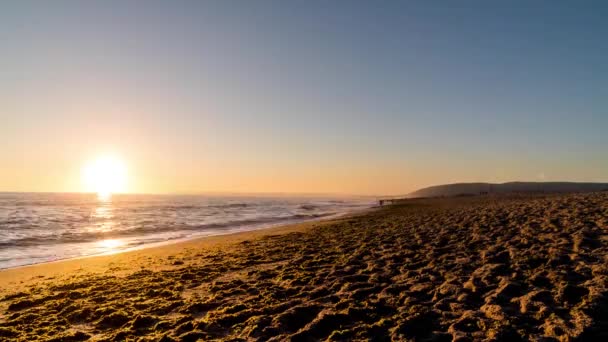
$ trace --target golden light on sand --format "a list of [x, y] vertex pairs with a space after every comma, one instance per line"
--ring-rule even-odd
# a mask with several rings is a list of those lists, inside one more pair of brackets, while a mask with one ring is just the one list
[[86, 164], [83, 170], [83, 179], [85, 186], [85, 190], [88, 192], [96, 192], [101, 200], [106, 199], [113, 193], [125, 192], [127, 184], [127, 169], [125, 163], [120, 159], [114, 156], [102, 156]]

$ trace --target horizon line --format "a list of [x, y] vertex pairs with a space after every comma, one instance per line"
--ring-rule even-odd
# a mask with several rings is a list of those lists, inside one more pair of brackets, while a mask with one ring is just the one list
[[[352, 197], [374, 197], [378, 198], [385, 197], [392, 197], [407, 196], [418, 191], [428, 188], [443, 186], [462, 184], [494, 184], [496, 185], [514, 183], [567, 183], [608, 184], [608, 181], [568, 181], [564, 180], [558, 181], [543, 181], [535, 180], [531, 181], [521, 180], [514, 180], [512, 181], [496, 182], [478, 181], [442, 183], [423, 186], [407, 193], [395, 194], [361, 194], [341, 192], [266, 192], [262, 191], [244, 192], [218, 191], [204, 191], [182, 192], [115, 192], [111, 195], [140, 195], [195, 196], [213, 195], [234, 196], [253, 196], [268, 197], [275, 196], [280, 197], [297, 196], [310, 197], [319, 196]], [[94, 195], [98, 194], [97, 192], [83, 191], [28, 191], [0, 190], [0, 193], [18, 193], [61, 194], [89, 194]]]
[[[220, 195], [231, 196], [273, 196], [304, 196], [308, 197], [317, 196], [362, 197], [378, 197], [386, 195], [372, 194], [357, 194], [338, 192], [258, 192], [233, 192], [211, 191], [206, 192], [128, 192], [115, 192], [110, 195], [165, 195], [169, 196], [173, 195], [184, 196]], [[97, 192], [83, 191], [24, 191], [4, 190], [0, 190], [0, 194], [14, 193], [25, 194], [84, 194], [97, 195]]]

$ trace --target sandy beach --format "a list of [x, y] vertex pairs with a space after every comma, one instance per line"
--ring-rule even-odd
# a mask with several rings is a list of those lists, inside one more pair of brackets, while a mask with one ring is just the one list
[[111, 255], [69, 260], [0, 271], [0, 340], [101, 341], [291, 340], [295, 341], [338, 340], [413, 340], [417, 341], [518, 340], [602, 340], [608, 338], [608, 193], [557, 195], [512, 195], [413, 200], [356, 216], [207, 238]]

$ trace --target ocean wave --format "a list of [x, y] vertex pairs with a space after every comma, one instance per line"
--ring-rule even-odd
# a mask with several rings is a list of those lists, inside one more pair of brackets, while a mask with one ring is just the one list
[[306, 210], [314, 210], [319, 208], [318, 206], [310, 204], [303, 204], [305, 205], [301, 205], [297, 208], [301, 209]]
[[75, 243], [82, 243], [93, 242], [105, 239], [111, 239], [136, 236], [149, 237], [157, 233], [181, 232], [185, 231], [196, 232], [201, 232], [217, 230], [222, 230], [273, 223], [287, 222], [295, 220], [304, 220], [324, 217], [334, 214], [332, 211], [327, 213], [309, 214], [298, 214], [282, 217], [263, 217], [205, 224], [189, 225], [181, 225], [170, 227], [161, 226], [149, 224], [145, 224], [125, 229], [119, 229], [101, 232], [97, 231], [85, 231], [75, 232], [71, 230], [52, 235], [46, 234], [36, 236], [35, 235], [13, 238], [4, 238], [0, 243], [0, 248], [5, 247], [28, 247], [41, 245]]
[[109, 202], [99, 202], [93, 194], [11, 194], [0, 195], [0, 258], [13, 258], [8, 261], [0, 259], [0, 268], [25, 264], [23, 260], [17, 258], [31, 259], [29, 263], [53, 259], [89, 255], [99, 250], [94, 243], [107, 239], [120, 239], [125, 243], [119, 248], [204, 235], [212, 235], [259, 228], [272, 225], [320, 218], [369, 205], [364, 202], [324, 199], [272, 198], [236, 198], [232, 197], [127, 195], [116, 196]]

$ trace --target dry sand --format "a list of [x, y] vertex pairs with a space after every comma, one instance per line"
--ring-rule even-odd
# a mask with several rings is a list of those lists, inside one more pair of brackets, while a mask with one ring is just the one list
[[456, 341], [477, 340], [608, 340], [608, 193], [568, 195], [479, 197], [411, 201], [360, 216], [205, 239], [114, 255], [45, 264], [0, 272], [2, 291], [0, 305], [0, 340], [47, 340], [64, 341], [97, 340], [187, 341], [206, 340], [375, 340]]

